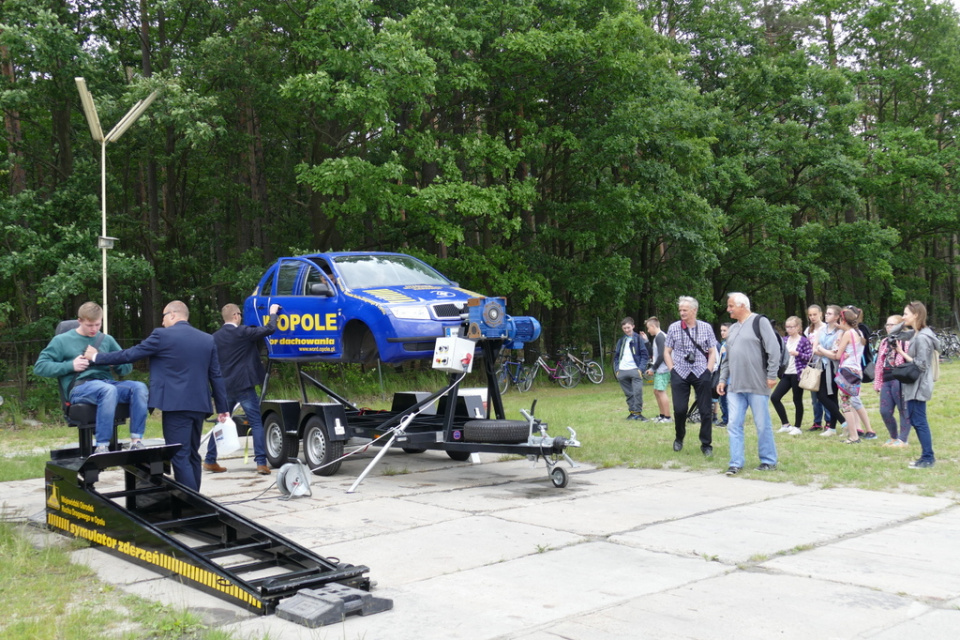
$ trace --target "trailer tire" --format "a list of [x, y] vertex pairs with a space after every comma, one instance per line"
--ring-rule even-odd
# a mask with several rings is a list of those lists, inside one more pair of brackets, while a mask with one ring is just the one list
[[264, 419], [265, 454], [270, 467], [279, 468], [290, 460], [288, 459], [298, 457], [299, 443], [297, 439], [286, 434], [281, 423], [279, 416], [275, 413], [269, 413]]
[[462, 462], [469, 460], [470, 456], [470, 452], [462, 451], [446, 451], [449, 458], [455, 461]]
[[427, 450], [423, 448], [409, 447], [402, 447], [402, 452], [409, 454], [418, 454], [423, 453]]
[[464, 442], [503, 444], [519, 444], [527, 441], [529, 434], [529, 425], [526, 421], [506, 420], [475, 420], [464, 423]]
[[319, 416], [313, 415], [307, 421], [305, 426], [303, 440], [304, 456], [308, 466], [314, 474], [322, 476], [333, 476], [340, 468], [344, 445], [343, 441], [331, 441], [328, 436], [325, 425]]

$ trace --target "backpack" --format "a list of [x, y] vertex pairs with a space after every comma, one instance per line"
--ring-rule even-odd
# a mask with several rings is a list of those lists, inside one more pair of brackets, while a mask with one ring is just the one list
[[776, 332], [770, 319], [766, 316], [762, 314], [755, 314], [758, 316], [754, 323], [754, 330], [760, 345], [764, 373], [766, 372], [769, 360], [768, 355], [764, 347], [763, 339], [761, 335], [760, 322], [761, 318], [766, 320], [777, 337], [777, 341], [780, 350], [778, 359], [780, 363], [778, 370], [778, 377], [782, 377], [784, 371], [786, 367], [784, 360], [785, 347], [784, 342]]

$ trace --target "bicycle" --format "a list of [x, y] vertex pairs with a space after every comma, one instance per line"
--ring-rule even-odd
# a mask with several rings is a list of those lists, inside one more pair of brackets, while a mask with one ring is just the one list
[[515, 385], [520, 393], [529, 391], [532, 386], [533, 377], [529, 375], [530, 369], [524, 365], [522, 361], [513, 361], [508, 357], [504, 357], [498, 365], [497, 381], [501, 394], [506, 393], [511, 385]]
[[541, 369], [545, 370], [549, 379], [555, 381], [563, 388], [572, 388], [579, 384], [581, 377], [581, 372], [576, 366], [562, 358], [557, 361], [556, 366], [552, 368], [548, 365], [543, 356], [537, 353], [537, 359], [530, 369], [527, 376], [531, 385]]
[[585, 374], [592, 383], [597, 384], [601, 384], [604, 379], [604, 372], [602, 366], [594, 360], [583, 360], [590, 355], [591, 351], [582, 351], [581, 354], [584, 359], [578, 358], [573, 355], [569, 346], [562, 349], [565, 353], [566, 359], [579, 369], [581, 375]]

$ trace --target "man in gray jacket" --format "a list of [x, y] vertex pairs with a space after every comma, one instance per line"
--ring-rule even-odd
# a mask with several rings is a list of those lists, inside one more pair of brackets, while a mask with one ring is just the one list
[[[728, 297], [727, 312], [737, 322], [730, 327], [726, 347], [726, 356], [721, 363], [720, 381], [717, 387], [718, 394], [727, 397], [729, 416], [727, 429], [729, 436], [730, 460], [726, 475], [731, 476], [738, 474], [744, 466], [744, 425], [746, 410], [749, 404], [756, 425], [760, 463], [758, 471], [774, 470], [778, 460], [769, 410], [769, 394], [778, 382], [777, 370], [780, 362], [780, 339], [768, 319], [751, 312], [749, 298], [741, 293], [731, 293]], [[759, 334], [754, 324], [759, 322]]]

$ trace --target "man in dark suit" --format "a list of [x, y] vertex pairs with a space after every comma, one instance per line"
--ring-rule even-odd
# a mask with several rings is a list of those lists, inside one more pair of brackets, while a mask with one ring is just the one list
[[[239, 402], [248, 420], [253, 441], [256, 473], [268, 476], [271, 472], [267, 464], [264, 434], [256, 385], [264, 383], [265, 371], [258, 348], [263, 339], [276, 331], [276, 316], [280, 305], [271, 305], [267, 324], [261, 327], [245, 326], [241, 324], [242, 314], [238, 305], [230, 303], [222, 308], [223, 326], [213, 334], [228, 400], [228, 406], [233, 407]], [[216, 443], [211, 437], [203, 464], [203, 469], [215, 473], [225, 472], [226, 468], [218, 464]]]
[[90, 362], [105, 365], [124, 364], [150, 357], [149, 406], [162, 410], [162, 428], [166, 444], [179, 443], [183, 446], [171, 459], [175, 480], [192, 489], [199, 490], [201, 474], [201, 459], [198, 452], [204, 418], [211, 414], [211, 393], [221, 422], [229, 416], [229, 407], [220, 370], [215, 343], [212, 336], [193, 327], [188, 323], [189, 310], [182, 301], [173, 301], [166, 306], [162, 318], [163, 328], [156, 329], [141, 343], [129, 349], [107, 353], [99, 353], [90, 346], [85, 354]]

